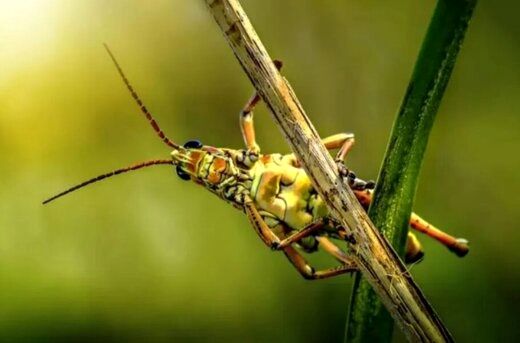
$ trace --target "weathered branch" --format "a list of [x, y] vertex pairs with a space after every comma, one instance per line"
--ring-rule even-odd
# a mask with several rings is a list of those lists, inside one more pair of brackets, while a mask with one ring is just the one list
[[321, 142], [320, 138], [288, 83], [277, 70], [242, 8], [237, 0], [206, 0], [208, 7], [246, 73], [274, 116], [276, 122], [311, 179], [315, 188], [327, 203], [332, 213], [344, 226], [349, 228], [357, 243], [352, 246], [353, 256], [365, 276], [410, 341], [446, 342], [453, 339], [423, 295], [394, 250], [378, 232], [346, 183], [338, 176], [336, 165]]
[[[447, 84], [474, 8], [477, 0], [439, 0], [432, 18], [403, 101], [396, 118], [383, 163], [381, 168], [373, 201], [368, 213], [371, 219], [401, 256], [404, 254], [411, 210], [421, 164], [435, 116]], [[349, 312], [345, 342], [390, 342], [392, 338], [393, 322], [372, 288], [358, 273], [355, 280]]]

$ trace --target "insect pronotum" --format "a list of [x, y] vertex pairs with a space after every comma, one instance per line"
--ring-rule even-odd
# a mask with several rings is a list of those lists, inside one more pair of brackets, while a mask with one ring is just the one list
[[[239, 122], [246, 149], [219, 148], [203, 144], [196, 140], [191, 140], [182, 145], [177, 144], [166, 136], [132, 87], [110, 49], [105, 45], [106, 49], [133, 98], [159, 138], [172, 149], [171, 158], [146, 161], [106, 173], [83, 182], [45, 200], [44, 205], [73, 191], [112, 176], [155, 165], [172, 165], [181, 180], [196, 182], [246, 214], [253, 228], [265, 244], [273, 250], [282, 251], [303, 277], [307, 279], [322, 279], [358, 270], [349, 254], [338, 247], [332, 240], [341, 240], [356, 244], [346, 228], [340, 226], [329, 214], [328, 208], [313, 187], [310, 180], [293, 154], [262, 154], [256, 141], [253, 119], [253, 110], [261, 98], [255, 93], [239, 113]], [[341, 133], [322, 139], [328, 150], [338, 150], [336, 157], [339, 174], [347, 179], [361, 204], [367, 209], [371, 201], [371, 194], [375, 183], [363, 181], [345, 167], [344, 161], [354, 142], [354, 135], [350, 133]], [[459, 256], [465, 256], [469, 250], [466, 239], [455, 238], [434, 227], [413, 212], [409, 221], [412, 228], [437, 240]], [[306, 261], [301, 252], [312, 253], [320, 248], [339, 261], [339, 265], [323, 270], [316, 270]], [[421, 245], [415, 235], [409, 232], [405, 259], [409, 264], [420, 260], [423, 255]], [[276, 67], [281, 68], [282, 63], [275, 60]]]

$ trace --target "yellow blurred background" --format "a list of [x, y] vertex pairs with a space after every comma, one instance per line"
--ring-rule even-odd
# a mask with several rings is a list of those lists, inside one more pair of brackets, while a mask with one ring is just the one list
[[[201, 1], [124, 1], [0, 0], [0, 237], [0, 341], [49, 342], [66, 341], [293, 342], [342, 341], [352, 279], [347, 276], [316, 282], [303, 281], [281, 255], [265, 249], [242, 214], [201, 188], [181, 181], [169, 167], [155, 167], [100, 183], [42, 207], [41, 200], [87, 178], [143, 159], [168, 157], [170, 153], [144, 122], [101, 45], [108, 42], [133, 84], [166, 133], [179, 144], [195, 137], [212, 146], [242, 147], [237, 113], [253, 89]], [[518, 302], [520, 269], [518, 178], [520, 61], [518, 6], [515, 1], [483, 2], [479, 3], [433, 129], [416, 198], [415, 210], [443, 229], [470, 240], [472, 251], [462, 260], [422, 235], [426, 259], [412, 268], [416, 280], [459, 342], [512, 341], [518, 334]], [[354, 1], [245, 0], [241, 1], [272, 56], [285, 61], [284, 75], [288, 78], [322, 137], [341, 131], [355, 131], [358, 142], [348, 165], [364, 178], [376, 178], [396, 110], [403, 95], [435, 2], [403, 0], [398, 2]], [[257, 136], [264, 152], [288, 152], [288, 148], [263, 105], [256, 112]], [[398, 332], [395, 341], [404, 340]]]

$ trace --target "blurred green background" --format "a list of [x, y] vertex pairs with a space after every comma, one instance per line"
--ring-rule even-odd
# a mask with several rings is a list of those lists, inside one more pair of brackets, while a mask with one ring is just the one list
[[[1, 0], [0, 5], [0, 183], [0, 341], [74, 341], [287, 342], [342, 341], [352, 279], [347, 276], [316, 282], [303, 281], [282, 256], [265, 248], [242, 214], [198, 186], [180, 181], [170, 168], [158, 167], [111, 179], [43, 207], [42, 199], [86, 178], [141, 160], [170, 155], [143, 120], [102, 47], [104, 41], [111, 46], [134, 85], [167, 134], [180, 144], [193, 137], [215, 146], [242, 147], [237, 113], [253, 89], [201, 1], [129, 1]], [[518, 335], [520, 257], [519, 240], [518, 180], [520, 57], [518, 6], [514, 1], [481, 2], [477, 8], [438, 116], [428, 148], [416, 199], [415, 210], [443, 229], [470, 240], [472, 251], [462, 260], [422, 235], [426, 259], [412, 268], [414, 277], [459, 342], [513, 341]], [[358, 145], [349, 159], [349, 166], [365, 178], [376, 178], [396, 110], [403, 95], [435, 1], [355, 1], [245, 0], [241, 1], [272, 56], [286, 61], [284, 71], [322, 137], [341, 131], [356, 132]], [[264, 152], [288, 152], [288, 148], [263, 105], [256, 111], [257, 135]], [[397, 331], [395, 341], [404, 340]]]

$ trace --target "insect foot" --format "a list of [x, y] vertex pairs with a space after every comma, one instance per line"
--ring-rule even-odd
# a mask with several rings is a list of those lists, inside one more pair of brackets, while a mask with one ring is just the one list
[[469, 252], [469, 248], [468, 244], [469, 244], [468, 240], [467, 240], [463, 238], [457, 238], [452, 246], [448, 246], [448, 249], [453, 252], [458, 256], [460, 257], [464, 257]]

